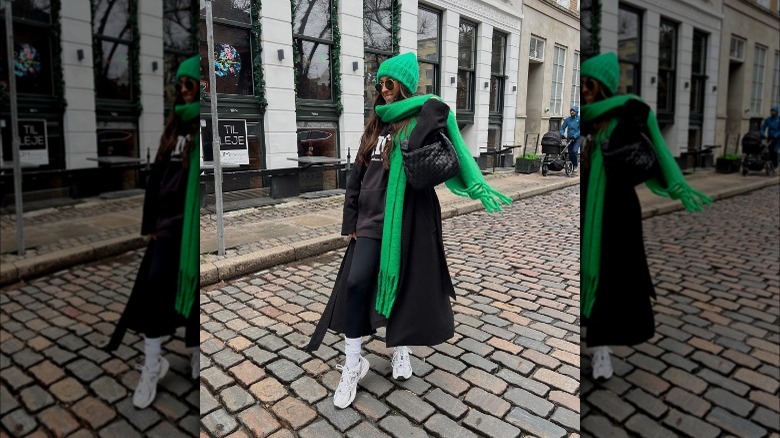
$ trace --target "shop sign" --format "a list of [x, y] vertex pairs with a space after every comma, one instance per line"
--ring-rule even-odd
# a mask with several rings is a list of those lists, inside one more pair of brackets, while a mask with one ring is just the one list
[[[218, 119], [218, 132], [220, 144], [220, 164], [236, 165], [249, 164], [248, 143], [247, 127], [245, 119]], [[210, 126], [207, 126], [206, 120], [201, 120], [201, 164], [213, 162], [212, 133]]]
[[31, 165], [41, 166], [49, 164], [48, 151], [47, 123], [45, 119], [18, 119], [18, 132], [20, 143], [20, 159], [21, 163]]

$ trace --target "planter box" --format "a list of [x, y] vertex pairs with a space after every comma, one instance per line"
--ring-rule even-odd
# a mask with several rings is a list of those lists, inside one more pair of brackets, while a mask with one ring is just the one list
[[721, 173], [732, 173], [739, 172], [741, 165], [741, 161], [737, 159], [737, 160], [717, 158], [716, 163], [716, 172]]
[[541, 158], [535, 159], [517, 158], [515, 164], [515, 169], [516, 173], [523, 173], [527, 174], [536, 173], [540, 171], [541, 165]]

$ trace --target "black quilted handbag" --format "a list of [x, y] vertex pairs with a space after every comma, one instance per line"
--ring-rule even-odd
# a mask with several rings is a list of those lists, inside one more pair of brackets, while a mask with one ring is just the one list
[[651, 140], [645, 134], [640, 132], [637, 140], [613, 148], [606, 139], [602, 144], [603, 162], [607, 178], [617, 180], [624, 184], [635, 186], [645, 182], [658, 174], [660, 169], [657, 155]]
[[454, 147], [448, 138], [440, 131], [438, 140], [430, 144], [414, 149], [409, 148], [408, 140], [402, 140], [401, 149], [404, 168], [408, 183], [417, 190], [433, 187], [457, 175], [459, 171], [459, 161]]

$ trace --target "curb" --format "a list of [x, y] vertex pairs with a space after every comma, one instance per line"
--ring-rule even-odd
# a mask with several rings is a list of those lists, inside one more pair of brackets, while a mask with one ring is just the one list
[[[334, 234], [258, 251], [214, 262], [207, 262], [200, 265], [200, 284], [201, 288], [282, 264], [293, 262], [320, 255], [327, 252], [347, 247], [349, 242], [347, 238], [338, 234]], [[567, 179], [561, 182], [542, 187], [514, 192], [507, 195], [514, 201], [536, 196], [571, 186], [579, 185], [579, 179]], [[467, 203], [442, 209], [442, 220], [478, 211], [483, 208], [481, 201], [469, 201]]]
[[147, 244], [147, 238], [139, 236], [121, 236], [93, 243], [47, 253], [42, 255], [3, 264], [0, 268], [0, 286], [6, 285], [38, 277], [79, 264], [98, 260], [140, 248]]
[[[714, 202], [743, 194], [768, 187], [778, 184], [778, 178], [772, 178], [760, 181], [747, 185], [734, 188], [729, 188], [720, 190], [708, 195]], [[642, 220], [679, 211], [684, 210], [684, 206], [680, 201], [667, 201], [657, 205], [642, 208]]]

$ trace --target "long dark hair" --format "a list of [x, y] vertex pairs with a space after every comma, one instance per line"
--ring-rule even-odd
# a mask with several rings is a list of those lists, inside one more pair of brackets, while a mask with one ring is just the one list
[[[374, 110], [375, 106], [386, 104], [385, 100], [381, 93], [377, 93], [377, 95], [372, 106], [371, 112], [363, 134], [360, 140], [360, 144], [356, 158], [356, 164], [362, 164], [370, 162], [372, 153], [376, 145], [379, 136], [381, 132], [383, 123]], [[406, 118], [405, 120], [390, 124], [389, 133], [392, 137], [408, 128], [410, 120]], [[411, 97], [412, 93], [403, 85], [397, 81], [393, 81], [400, 87], [400, 91], [395, 102]], [[393, 146], [392, 141], [391, 144], [385, 146], [382, 153], [383, 168], [389, 169], [389, 155]]]
[[[158, 151], [155, 160], [155, 164], [162, 164], [170, 159], [171, 153], [177, 144], [179, 135], [193, 134], [198, 128], [199, 118], [194, 118], [193, 120], [185, 122], [176, 115], [175, 108], [177, 105], [186, 104], [179, 89], [177, 87], [175, 98], [165, 125], [163, 133], [161, 136]], [[189, 167], [189, 155], [194, 147], [193, 137], [182, 150], [182, 164], [185, 169]], [[199, 100], [199, 92], [197, 92], [193, 101], [196, 102]]]

